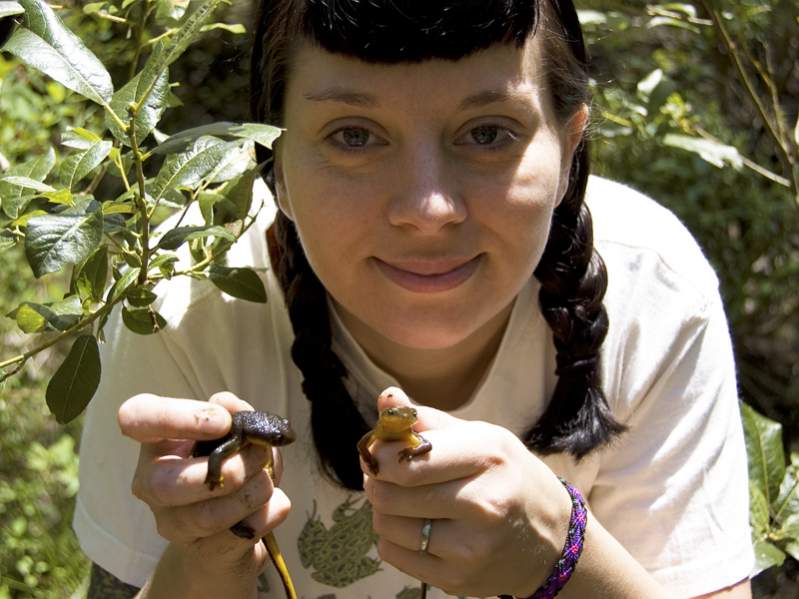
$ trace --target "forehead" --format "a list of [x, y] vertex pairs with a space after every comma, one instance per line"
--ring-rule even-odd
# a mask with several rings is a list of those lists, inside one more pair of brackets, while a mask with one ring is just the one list
[[543, 86], [543, 69], [540, 35], [532, 38], [521, 48], [511, 44], [498, 44], [457, 60], [433, 59], [417, 63], [373, 63], [340, 54], [331, 53], [308, 41], [298, 41], [292, 51], [288, 71], [287, 102], [320, 101], [343, 98], [349, 103], [367, 106], [371, 103], [383, 103], [400, 97], [415, 98], [420, 101], [434, 102], [438, 99], [466, 98], [482, 92], [535, 93]]

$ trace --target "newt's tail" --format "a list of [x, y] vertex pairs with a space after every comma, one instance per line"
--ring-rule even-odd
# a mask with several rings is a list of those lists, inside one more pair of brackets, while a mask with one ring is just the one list
[[286, 564], [273, 533], [270, 532], [262, 539], [267, 549], [269, 555], [279, 575], [285, 591], [287, 599], [297, 599], [297, 595]]

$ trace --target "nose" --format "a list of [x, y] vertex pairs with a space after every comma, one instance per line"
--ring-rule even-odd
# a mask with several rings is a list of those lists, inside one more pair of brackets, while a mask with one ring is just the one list
[[394, 187], [388, 213], [389, 222], [395, 226], [415, 229], [422, 233], [436, 233], [448, 226], [462, 223], [467, 217], [467, 208], [460, 193], [457, 174], [454, 164], [448, 163], [445, 153], [433, 145], [417, 144], [408, 159], [397, 162], [397, 183]]

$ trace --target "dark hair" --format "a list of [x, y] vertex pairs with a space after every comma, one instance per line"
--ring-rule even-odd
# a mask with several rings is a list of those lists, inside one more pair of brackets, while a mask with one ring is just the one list
[[[570, 0], [368, 0], [260, 0], [251, 66], [251, 108], [255, 120], [281, 125], [290, 46], [297, 37], [304, 37], [326, 50], [377, 63], [417, 62], [432, 58], [457, 59], [501, 42], [522, 47], [531, 35], [543, 28], [546, 69], [557, 116], [564, 124], [589, 98], [586, 50], [575, 8]], [[602, 301], [607, 285], [606, 267], [593, 247], [591, 215], [584, 201], [589, 168], [588, 145], [583, 139], [574, 155], [566, 194], [554, 213], [544, 254], [534, 273], [541, 283], [540, 308], [553, 333], [557, 356], [557, 382], [546, 412], [523, 436], [528, 447], [542, 454], [567, 451], [580, 459], [625, 429], [613, 419], [601, 389], [599, 351], [609, 324]], [[332, 350], [326, 292], [305, 257], [292, 221], [279, 212], [274, 225], [275, 249], [280, 256], [278, 272], [295, 335], [291, 356], [303, 375], [303, 391], [312, 404], [312, 432], [324, 472], [352, 490], [363, 488], [355, 444], [369, 428], [344, 387], [345, 368]], [[269, 162], [263, 174], [274, 193], [274, 172]], [[259, 163], [269, 159], [269, 152], [259, 147]]]

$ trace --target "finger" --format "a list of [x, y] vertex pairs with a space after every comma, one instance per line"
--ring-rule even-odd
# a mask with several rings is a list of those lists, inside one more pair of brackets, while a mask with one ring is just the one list
[[241, 521], [256, 538], [262, 538], [268, 533], [275, 530], [278, 526], [284, 522], [290, 513], [291, 503], [289, 499], [281, 489], [275, 488], [268, 502], [259, 508]]
[[133, 494], [153, 507], [158, 506], [178, 506], [191, 504], [208, 499], [212, 496], [222, 496], [234, 493], [243, 487], [246, 481], [259, 474], [267, 463], [269, 450], [261, 446], [249, 445], [224, 461], [221, 470], [224, 483], [211, 491], [205, 483], [208, 469], [208, 457], [180, 458], [176, 456], [149, 456], [149, 446], [143, 446], [140, 456], [140, 465], [137, 469], [132, 488]]
[[364, 489], [366, 496], [373, 508], [373, 512], [378, 512], [388, 515], [417, 518], [443, 519], [448, 518], [465, 518], [471, 516], [468, 501], [461, 500], [461, 496], [474, 494], [468, 488], [473, 479], [461, 479], [440, 484], [417, 487], [404, 487], [388, 482], [371, 479], [367, 479]]
[[268, 562], [268, 554], [259, 537], [254, 537], [250, 539], [241, 538], [231, 534], [229, 530], [224, 530], [210, 536], [195, 540], [192, 544], [194, 551], [198, 558], [198, 563], [208, 563], [218, 565], [227, 565], [235, 568], [237, 572], [259, 572]]
[[384, 389], [378, 397], [377, 403], [378, 411], [381, 412], [390, 407], [414, 407], [417, 412], [417, 421], [413, 428], [417, 431], [424, 431], [432, 429], [448, 428], [457, 424], [463, 421], [445, 412], [426, 406], [412, 402], [405, 392], [400, 388], [392, 386]]
[[[411, 551], [420, 551], [422, 543], [422, 529], [426, 521], [424, 518], [406, 517], [389, 515], [378, 512], [373, 512], [373, 529], [376, 534], [387, 541]], [[454, 521], [447, 519], [432, 519], [431, 524], [431, 530], [427, 550], [429, 554], [444, 558], [449, 558], [453, 557], [452, 542], [452, 529], [454, 525]]]
[[227, 410], [232, 413], [245, 410], [250, 411], [254, 410], [253, 406], [247, 402], [239, 398], [233, 393], [226, 391], [222, 391], [213, 394], [208, 401], [213, 404], [222, 406]]
[[[403, 442], [379, 442], [373, 444], [370, 451], [380, 465], [378, 474], [374, 475], [369, 467], [362, 462], [361, 467], [366, 474], [379, 480], [394, 482], [403, 486], [420, 486], [440, 483], [472, 476], [491, 469], [502, 464], [506, 454], [505, 445], [507, 433], [498, 427], [480, 422], [461, 421], [456, 428], [430, 430], [423, 433], [424, 439], [432, 444], [432, 449], [426, 453], [408, 460], [399, 460], [400, 451], [408, 445]], [[475, 443], [475, 439], [479, 439], [480, 443]]]
[[229, 495], [213, 498], [188, 505], [158, 509], [156, 518], [159, 534], [170, 540], [181, 542], [192, 542], [228, 529], [258, 510], [270, 500], [274, 490], [271, 480], [266, 472], [262, 471], [244, 484], [241, 489]]
[[202, 401], [161, 397], [151, 394], [140, 394], [129, 399], [120, 406], [118, 413], [118, 423], [123, 434], [141, 443], [152, 443], [167, 439], [214, 439], [225, 435], [231, 426], [230, 414], [222, 406]]
[[401, 571], [417, 579], [443, 589], [439, 582], [446, 579], [440, 575], [450, 570], [447, 562], [438, 556], [428, 553], [423, 553], [417, 550], [409, 550], [380, 537], [377, 544], [378, 553], [381, 559], [389, 563]]

